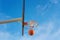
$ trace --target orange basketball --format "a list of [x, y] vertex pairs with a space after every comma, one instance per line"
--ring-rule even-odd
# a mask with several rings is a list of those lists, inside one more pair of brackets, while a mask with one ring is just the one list
[[28, 34], [32, 36], [33, 34], [34, 36], [34, 29], [33, 31], [32, 29], [28, 31]]

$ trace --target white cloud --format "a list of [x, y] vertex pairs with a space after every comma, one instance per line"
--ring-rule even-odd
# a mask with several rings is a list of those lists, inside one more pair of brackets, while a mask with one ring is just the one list
[[[58, 31], [54, 33], [51, 34], [52, 31], [56, 29], [54, 29], [55, 27], [55, 21], [48, 21], [50, 22], [43, 23], [43, 24], [38, 26], [38, 27], [35, 28], [35, 32], [36, 32], [34, 36], [30, 36], [25, 34], [24, 36], [19, 36], [19, 33], [18, 35], [17, 33], [18, 36], [15, 36], [17, 34], [14, 35], [11, 34], [7, 32], [4, 32], [0, 31], [0, 40], [60, 40], [60, 35], [59, 37], [60, 33], [60, 29], [58, 27]], [[4, 28], [8, 25], [2, 24], [4, 25], [0, 25], [1, 26], [5, 27]], [[55, 20], [57, 21], [59, 20], [56, 20], [55, 16], [54, 19]], [[40, 7], [39, 5], [38, 7]], [[44, 9], [45, 9], [45, 8], [44, 7]], [[56, 25], [56, 27], [57, 27], [57, 26]], [[59, 22], [60, 22], [60, 21], [59, 21]]]
[[[54, 25], [53, 24], [55, 23], [51, 22], [47, 22], [49, 23], [45, 23], [39, 26], [35, 29], [35, 33], [36, 32], [34, 36], [30, 36], [25, 34], [24, 36], [19, 36], [20, 35], [18, 34], [13, 35], [7, 32], [4, 32], [0, 31], [0, 40], [59, 40], [60, 35], [59, 37], [60, 34], [60, 30], [59, 30], [53, 34], [51, 34], [52, 29], [54, 29]], [[18, 35], [18, 36], [14, 36], [17, 35]]]
[[0, 24], [0, 31], [8, 29], [7, 28], [7, 24]]
[[7, 32], [1, 32], [0, 30], [0, 40], [20, 40], [20, 37], [19, 36], [15, 36]]
[[59, 0], [49, 0], [50, 2], [54, 4], [58, 4], [59, 2]]
[[0, 21], [9, 19], [13, 18], [10, 16], [5, 15], [7, 14], [1, 13], [0, 13]]
[[14, 37], [8, 33], [6, 32], [0, 32], [0, 40], [11, 40], [12, 37], [14, 40]]
[[51, 33], [54, 29], [55, 31], [54, 26], [55, 28], [55, 23], [51, 21], [48, 22], [38, 26], [35, 30], [35, 32], [36, 32], [34, 36], [31, 37], [26, 35], [23, 37], [19, 39], [23, 40], [21, 39], [26, 40], [60, 40], [59, 38], [60, 36], [59, 37], [60, 33], [60, 29], [56, 32], [55, 33]]
[[[51, 21], [44, 23], [43, 24], [38, 26], [38, 27], [35, 28], [35, 32], [36, 32], [34, 36], [30, 36], [25, 34], [24, 36], [19, 36], [20, 35], [18, 34], [13, 35], [7, 32], [4, 32], [0, 31], [0, 40], [60, 40], [59, 38], [60, 36], [59, 37], [60, 33], [60, 29], [56, 32], [52, 34], [51, 35], [51, 30], [52, 32], [54, 28], [55, 31], [54, 26], [55, 28], [55, 22]], [[14, 36], [17, 35], [18, 35], [18, 36]]]
[[47, 11], [48, 11], [51, 6], [52, 8], [52, 4], [49, 2], [43, 6], [39, 5], [36, 6], [36, 11], [38, 16], [41, 16], [39, 15], [44, 16]]
[[[0, 21], [6, 20], [11, 18], [11, 16], [8, 16], [2, 13], [0, 13]], [[0, 24], [0, 31], [4, 29], [4, 31], [7, 27], [7, 24]]]

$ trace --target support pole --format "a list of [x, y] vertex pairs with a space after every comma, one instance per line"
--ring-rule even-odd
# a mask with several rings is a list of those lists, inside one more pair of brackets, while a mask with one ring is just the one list
[[24, 19], [25, 7], [25, 0], [23, 0], [23, 4], [22, 13], [22, 37], [24, 34]]
[[22, 21], [22, 18], [17, 18], [15, 19], [8, 20], [2, 21], [0, 21], [0, 24], [10, 23], [13, 22]]

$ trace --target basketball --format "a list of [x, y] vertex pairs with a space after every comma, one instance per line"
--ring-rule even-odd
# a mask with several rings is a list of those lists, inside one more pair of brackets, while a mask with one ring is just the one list
[[30, 36], [34, 35], [34, 29], [33, 31], [32, 29], [28, 31], [28, 33]]

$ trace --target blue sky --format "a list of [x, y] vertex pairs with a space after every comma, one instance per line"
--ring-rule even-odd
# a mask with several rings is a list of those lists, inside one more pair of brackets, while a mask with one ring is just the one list
[[[60, 40], [60, 0], [26, 0], [25, 14], [25, 21], [30, 22], [28, 21], [33, 20], [37, 22], [38, 23], [39, 23], [38, 27], [33, 29], [35, 30], [35, 34], [33, 36], [29, 36], [28, 33], [29, 28], [26, 28], [30, 26], [25, 27], [24, 36], [21, 35], [21, 31], [22, 27], [21, 22], [17, 22], [5, 24], [0, 24], [0, 40]], [[14, 18], [21, 18], [22, 16], [22, 0], [0, 0], [0, 21], [4, 20], [8, 20]]]

